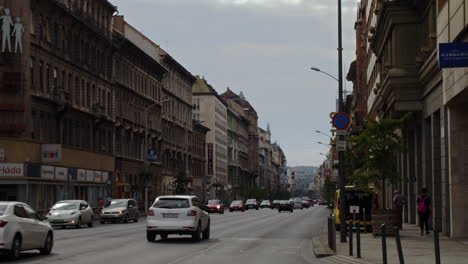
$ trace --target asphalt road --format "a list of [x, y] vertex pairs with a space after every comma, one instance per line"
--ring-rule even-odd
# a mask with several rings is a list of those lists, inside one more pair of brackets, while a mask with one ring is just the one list
[[[58, 263], [75, 264], [97, 263], [126, 264], [154, 263], [169, 264], [214, 263], [228, 264], [232, 263], [239, 264], [265, 264], [322, 263], [312, 254], [311, 239], [325, 232], [325, 220], [328, 210], [322, 206], [317, 206], [309, 209], [278, 213], [277, 210], [265, 209], [230, 213], [226, 211], [225, 215], [211, 214], [211, 236], [210, 240], [198, 243], [192, 242], [190, 236], [169, 236], [168, 240], [163, 241], [158, 238], [155, 242], [150, 243], [146, 241], [145, 219], [141, 218], [138, 223], [96, 225], [92, 228], [70, 229], [56, 229], [55, 234], [55, 244], [52, 254], [48, 256], [42, 256], [34, 251], [24, 253], [22, 258], [15, 263], [42, 264], [54, 264]], [[12, 263], [0, 259], [0, 263]]]

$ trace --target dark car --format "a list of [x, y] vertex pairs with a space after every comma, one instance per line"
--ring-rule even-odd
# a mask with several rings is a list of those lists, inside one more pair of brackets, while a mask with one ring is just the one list
[[224, 214], [225, 207], [223, 203], [219, 200], [209, 200], [205, 208], [208, 213], [215, 213]]
[[288, 211], [293, 212], [294, 208], [294, 203], [290, 203], [292, 202], [285, 200], [283, 200], [279, 202], [278, 207], [278, 212], [284, 211]]
[[273, 200], [273, 202], [271, 204], [271, 208], [274, 209], [278, 208], [280, 201], [278, 200]]
[[246, 210], [250, 209], [254, 209], [259, 210], [259, 206], [256, 199], [248, 199], [245, 204], [245, 208]]
[[233, 201], [230, 205], [229, 210], [231, 212], [236, 211], [240, 211], [244, 212], [245, 210], [244, 204], [242, 200], [237, 200]]

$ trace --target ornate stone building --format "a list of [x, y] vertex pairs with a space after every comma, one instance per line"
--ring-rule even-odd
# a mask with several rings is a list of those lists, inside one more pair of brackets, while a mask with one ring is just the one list
[[162, 173], [162, 193], [167, 194], [172, 194], [176, 191], [174, 182], [177, 177], [191, 177], [192, 155], [189, 150], [192, 136], [192, 86], [195, 82], [196, 78], [169, 54], [161, 49], [161, 64], [170, 71], [163, 77], [162, 102], [162, 153], [163, 170]]
[[162, 127], [161, 121], [162, 105], [162, 82], [164, 75], [168, 73], [167, 69], [160, 64], [159, 47], [141, 33], [126, 22], [122, 16], [115, 16], [113, 40], [115, 50], [113, 59], [115, 104], [115, 143], [116, 171], [114, 179], [114, 198], [133, 198], [140, 203], [139, 208], [148, 208], [148, 203], [161, 193], [161, 161], [148, 156], [148, 151], [152, 149], [157, 156], [161, 151]]
[[7, 39], [0, 55], [0, 109], [0, 150], [3, 154], [0, 163], [0, 200], [19, 200], [27, 202], [40, 211], [46, 209], [56, 200], [70, 198], [87, 199], [93, 207], [97, 204], [98, 198], [108, 195], [111, 190], [106, 185], [111, 178], [114, 167], [114, 159], [112, 155], [114, 149], [113, 134], [115, 118], [114, 113], [114, 93], [112, 87], [112, 16], [117, 9], [106, 0], [87, 1], [61, 0], [25, 1], [8, 0], [2, 2], [2, 15], [20, 18], [15, 36]]
[[193, 134], [191, 143], [192, 163], [192, 178], [190, 178], [190, 186], [192, 194], [197, 196], [204, 204], [206, 201], [206, 190], [205, 192], [206, 184], [206, 134], [210, 129], [204, 126], [198, 121], [193, 120]]

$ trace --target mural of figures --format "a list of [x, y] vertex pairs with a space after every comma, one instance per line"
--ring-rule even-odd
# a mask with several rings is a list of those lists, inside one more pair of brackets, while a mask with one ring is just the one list
[[11, 30], [11, 27], [14, 26], [12, 17], [10, 14], [10, 9], [5, 7], [4, 11], [4, 15], [0, 17], [2, 21], [2, 52], [5, 52], [5, 47], [7, 43], [9, 52], [11, 52], [11, 38], [10, 34]]
[[24, 32], [24, 28], [22, 24], [21, 23], [21, 18], [19, 17], [18, 16], [15, 20], [16, 22], [13, 29], [12, 36], [15, 36], [15, 51], [13, 52], [17, 53], [17, 52], [18, 46], [21, 54], [22, 52], [22, 33]]

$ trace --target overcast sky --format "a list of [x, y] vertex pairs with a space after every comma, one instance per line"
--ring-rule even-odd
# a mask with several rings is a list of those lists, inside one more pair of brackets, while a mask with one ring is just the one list
[[[327, 137], [316, 133], [316, 129], [330, 134], [329, 113], [335, 110], [335, 101], [337, 97], [337, 82], [327, 76], [309, 70], [312, 65], [337, 76], [337, 0], [109, 0], [118, 7], [119, 14], [124, 15], [126, 20], [172, 55], [193, 74], [204, 76], [220, 94], [228, 87], [237, 93], [242, 91], [258, 113], [260, 126], [266, 129], [266, 123], [270, 123], [273, 141], [277, 141], [286, 153], [289, 166], [306, 165], [318, 165], [325, 159], [320, 153], [327, 153], [327, 147], [317, 144], [317, 140], [327, 142]], [[344, 63], [347, 70], [355, 55], [355, 24], [357, 0], [342, 0], [343, 4]], [[347, 88], [351, 90], [351, 84], [347, 82]]]

